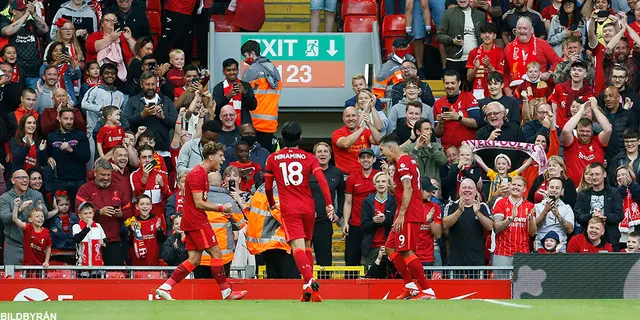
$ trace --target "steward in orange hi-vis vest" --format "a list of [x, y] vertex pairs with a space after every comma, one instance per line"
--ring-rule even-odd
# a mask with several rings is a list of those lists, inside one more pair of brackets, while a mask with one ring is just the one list
[[[234, 253], [236, 246], [233, 232], [242, 229], [246, 224], [242, 210], [230, 195], [228, 189], [212, 185], [209, 189], [208, 195], [208, 201], [215, 203], [230, 203], [233, 205], [231, 214], [227, 215], [221, 212], [213, 211], [205, 211], [209, 223], [215, 234], [216, 239], [222, 253], [222, 263], [225, 265], [231, 263], [234, 257]], [[205, 252], [203, 252], [200, 265], [205, 266], [210, 266], [211, 262], [211, 257]]]
[[[248, 224], [246, 231], [246, 241], [248, 250], [252, 255], [256, 255], [268, 250], [283, 250], [290, 254], [291, 248], [285, 238], [285, 233], [281, 223], [281, 214], [279, 210], [270, 210], [265, 190], [265, 186], [263, 183], [256, 191], [251, 200], [249, 206], [245, 212]], [[275, 201], [279, 201], [277, 188], [274, 183], [273, 191]]]

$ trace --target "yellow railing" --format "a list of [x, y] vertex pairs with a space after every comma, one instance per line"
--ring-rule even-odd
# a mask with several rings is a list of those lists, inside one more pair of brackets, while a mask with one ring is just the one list
[[[364, 266], [314, 266], [313, 275], [315, 279], [356, 279], [365, 277]], [[257, 279], [267, 279], [266, 266], [262, 266], [258, 266]]]

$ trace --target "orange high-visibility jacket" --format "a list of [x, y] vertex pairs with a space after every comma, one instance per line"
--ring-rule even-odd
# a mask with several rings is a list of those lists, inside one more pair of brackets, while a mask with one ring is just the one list
[[[292, 250], [286, 240], [284, 230], [281, 225], [281, 216], [279, 210], [270, 210], [265, 190], [265, 185], [263, 184], [258, 189], [253, 196], [245, 213], [248, 224], [246, 231], [246, 238], [248, 251], [253, 255], [259, 254], [267, 250], [274, 249], [286, 250], [289, 254]], [[274, 182], [274, 198], [278, 202], [277, 189]]]
[[[224, 213], [213, 211], [206, 211], [208, 220], [215, 234], [216, 240], [222, 252], [222, 260], [223, 264], [230, 263], [233, 259], [236, 245], [234, 240], [233, 229], [235, 225], [236, 230], [242, 229], [246, 225], [246, 221], [242, 212], [235, 202], [232, 202], [234, 205], [232, 214], [226, 216]], [[211, 258], [205, 251], [202, 256], [200, 265], [209, 266]], [[222, 201], [214, 200], [211, 190], [208, 198], [215, 203], [228, 203]], [[215, 189], [218, 187], [213, 187], [211, 188]]]
[[252, 64], [249, 68], [245, 70], [242, 80], [250, 83], [257, 101], [257, 106], [255, 110], [251, 112], [251, 117], [256, 131], [267, 133], [276, 133], [278, 125], [278, 112], [280, 95], [282, 88], [282, 82], [278, 71], [271, 61], [264, 57], [259, 56]]

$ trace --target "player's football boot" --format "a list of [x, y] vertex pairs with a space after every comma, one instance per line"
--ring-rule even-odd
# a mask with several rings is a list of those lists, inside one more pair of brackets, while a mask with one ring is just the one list
[[233, 291], [223, 300], [242, 300], [248, 293], [248, 291], [246, 290], [242, 290], [240, 291]]
[[406, 288], [405, 288], [403, 292], [398, 296], [397, 295], [396, 299], [401, 300], [405, 300], [410, 299], [413, 295], [412, 296], [412, 291]]
[[322, 302], [322, 299], [320, 295], [319, 296], [319, 292], [313, 291], [315, 292], [312, 292], [311, 298], [311, 302]]
[[305, 286], [305, 289], [303, 289], [303, 293], [301, 298], [300, 301], [303, 302], [310, 302], [313, 294], [313, 290], [309, 287], [311, 286]]
[[171, 295], [170, 292], [170, 291], [158, 288], [157, 290], [156, 288], [156, 296], [164, 300], [174, 300]]
[[414, 300], [432, 300], [436, 299], [436, 297], [434, 292], [430, 287], [429, 289], [418, 292], [413, 298], [410, 299]]

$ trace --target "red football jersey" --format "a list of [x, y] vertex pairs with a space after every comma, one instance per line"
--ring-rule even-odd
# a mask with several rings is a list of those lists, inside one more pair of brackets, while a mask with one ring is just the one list
[[[161, 218], [154, 216], [146, 220], [138, 219], [140, 226], [140, 231], [143, 238], [145, 253], [146, 253], [143, 257], [139, 257], [136, 255], [133, 247], [130, 249], [132, 266], [158, 266], [159, 262], [162, 245], [156, 235], [157, 231], [156, 227], [157, 221]], [[133, 235], [134, 231], [129, 230]]]
[[396, 171], [394, 175], [395, 189], [395, 195], [399, 209], [402, 205], [402, 200], [404, 189], [402, 181], [406, 179], [411, 179], [411, 188], [413, 190], [409, 205], [405, 214], [405, 222], [409, 222], [424, 223], [426, 220], [426, 215], [423, 211], [420, 173], [417, 166], [417, 162], [408, 155], [405, 154], [396, 161]]
[[594, 253], [613, 252], [613, 249], [611, 245], [603, 240], [601, 242], [598, 246], [594, 246], [588, 239], [585, 235], [581, 233], [572, 237], [567, 246], [567, 253]]
[[[496, 235], [496, 246], [494, 254], [504, 256], [512, 256], [516, 253], [530, 253], [529, 245], [528, 223], [527, 219], [530, 214], [535, 213], [534, 204], [526, 200], [521, 200], [517, 207], [517, 214], [513, 222], [510, 223], [506, 229]], [[493, 209], [493, 216], [503, 216], [505, 219], [512, 215], [513, 204], [510, 197], [504, 197], [496, 202]]]
[[605, 78], [603, 62], [604, 62], [604, 56], [606, 49], [599, 41], [597, 45], [592, 51], [594, 58], [595, 78], [594, 80], [595, 96], [599, 95], [600, 92], [604, 91], [605, 87]]
[[280, 204], [280, 210], [283, 215], [308, 214], [315, 214], [315, 206], [310, 187], [310, 175], [317, 170], [322, 170], [316, 157], [312, 154], [298, 148], [285, 148], [275, 153], [273, 153], [267, 158], [266, 165], [266, 172], [273, 175], [277, 185]]
[[345, 193], [348, 193], [352, 195], [352, 200], [351, 213], [349, 221], [349, 225], [357, 226], [361, 226], [361, 218], [362, 204], [368, 196], [376, 191], [373, 181], [373, 177], [380, 171], [376, 170], [372, 170], [368, 177], [365, 176], [361, 169], [351, 173], [347, 178], [345, 184]]
[[494, 44], [490, 50], [484, 50], [483, 45], [480, 46], [470, 51], [467, 59], [466, 68], [471, 69], [475, 68], [474, 61], [477, 56], [481, 64], [477, 70], [475, 79], [473, 81], [473, 90], [482, 90], [484, 93], [484, 97], [490, 97], [490, 95], [487, 84], [487, 77], [490, 72], [487, 68], [485, 71], [485, 66], [483, 62], [484, 57], [488, 57], [490, 64], [496, 69], [494, 70], [504, 75], [505, 59], [504, 52]]
[[572, 143], [569, 145], [564, 147], [564, 154], [567, 165], [567, 176], [573, 181], [575, 185], [579, 185], [584, 169], [590, 164], [596, 162], [604, 163], [604, 149], [607, 147], [600, 141], [599, 136], [595, 135], [589, 144], [583, 144], [579, 142], [577, 137], [574, 137]]
[[102, 149], [105, 154], [115, 147], [121, 144], [124, 140], [126, 136], [124, 130], [121, 126], [105, 126], [100, 129], [96, 138], [96, 142], [102, 144]]
[[[420, 232], [417, 239], [418, 247], [415, 253], [418, 258], [421, 262], [434, 262], [434, 245], [435, 239], [428, 223], [425, 223], [420, 225]], [[440, 206], [436, 203], [430, 201], [423, 204], [423, 211], [425, 219], [429, 212], [433, 207], [434, 210], [433, 221], [437, 224], [442, 225], [442, 215]]]
[[39, 233], [34, 230], [33, 224], [27, 222], [23, 232], [23, 249], [24, 247], [23, 265], [42, 265], [45, 260], [45, 252], [47, 247], [51, 247], [52, 243], [50, 233], [47, 228], [43, 228]]
[[202, 199], [206, 201], [209, 188], [208, 174], [201, 164], [196, 166], [187, 174], [185, 184], [184, 208], [181, 223], [181, 230], [186, 231], [192, 231], [207, 228], [211, 228], [205, 211], [195, 207], [194, 197], [193, 192], [202, 192]]
[[[443, 108], [448, 108], [450, 112], [454, 112], [463, 117], [469, 117], [469, 111], [480, 110], [478, 103], [474, 96], [468, 92], [460, 92], [458, 99], [453, 103], [448, 102], [447, 97], [443, 97], [436, 101], [433, 110], [433, 114], [436, 119], [439, 114], [443, 113]], [[474, 140], [476, 137], [476, 129], [469, 128], [458, 121], [446, 121], [444, 124], [444, 133], [441, 139], [441, 144], [445, 150], [452, 145], [459, 147], [464, 140]]]

